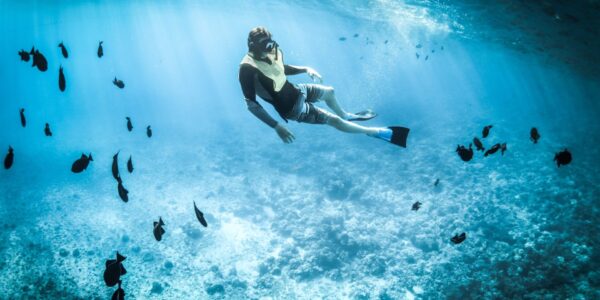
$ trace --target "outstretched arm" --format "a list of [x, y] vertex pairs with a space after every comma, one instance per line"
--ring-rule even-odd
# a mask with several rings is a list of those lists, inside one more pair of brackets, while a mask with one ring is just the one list
[[299, 74], [307, 72], [306, 71], [306, 67], [289, 65], [284, 65], [284, 71], [285, 75], [295, 75]]
[[284, 71], [285, 75], [294, 75], [303, 73], [307, 73], [315, 82], [322, 82], [322, 78], [320, 74], [317, 71], [310, 67], [302, 66], [284, 65]]

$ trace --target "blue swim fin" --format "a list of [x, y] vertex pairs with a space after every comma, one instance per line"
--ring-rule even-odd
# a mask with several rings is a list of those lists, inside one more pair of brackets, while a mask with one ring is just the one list
[[402, 127], [398, 126], [390, 126], [392, 127], [383, 128], [376, 134], [370, 135], [372, 136], [389, 142], [396, 145], [406, 148], [406, 143], [409, 131], [409, 128]]
[[405, 127], [395, 126], [390, 126], [392, 127], [388, 127], [393, 131], [390, 143], [406, 148], [406, 144], [408, 135], [410, 129]]

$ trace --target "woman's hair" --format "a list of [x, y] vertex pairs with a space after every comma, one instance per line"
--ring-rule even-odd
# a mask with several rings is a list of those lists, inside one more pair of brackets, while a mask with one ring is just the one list
[[261, 50], [258, 48], [259, 44], [258, 45], [259, 40], [265, 37], [271, 38], [271, 34], [266, 28], [262, 26], [260, 26], [253, 28], [249, 33], [247, 43], [249, 52], [252, 52], [256, 54]]

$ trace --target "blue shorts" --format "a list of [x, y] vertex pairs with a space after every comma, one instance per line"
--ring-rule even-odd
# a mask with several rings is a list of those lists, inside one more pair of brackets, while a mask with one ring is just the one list
[[287, 119], [294, 120], [298, 122], [316, 124], [326, 124], [330, 117], [335, 116], [335, 115], [321, 108], [314, 106], [314, 104], [323, 98], [332, 95], [334, 91], [332, 87], [316, 84], [299, 84], [296, 86], [300, 89], [301, 93], [289, 114], [287, 115]]

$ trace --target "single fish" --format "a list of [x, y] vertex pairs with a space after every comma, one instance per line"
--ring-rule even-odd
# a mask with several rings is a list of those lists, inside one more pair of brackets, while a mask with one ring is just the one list
[[119, 177], [120, 177], [119, 173], [118, 164], [118, 156], [119, 152], [117, 152], [113, 157], [111, 172], [112, 170], [112, 174], [115, 180], [119, 181]]
[[355, 38], [356, 38], [360, 35], [357, 33], [356, 33], [352, 36]]
[[417, 50], [418, 49], [422, 48], [422, 46], [420, 43], [416, 45]]
[[20, 111], [20, 119], [22, 127], [25, 128], [26, 126], [26, 118], [24, 113], [25, 109], [23, 108], [21, 108]]
[[121, 89], [123, 89], [125, 86], [124, 82], [121, 80], [119, 80], [115, 77], [113, 81], [113, 84]]
[[157, 241], [161, 241], [162, 237], [162, 236], [165, 232], [165, 230], [161, 227], [165, 225], [161, 218], [159, 216], [159, 222], [153, 222], [153, 227], [154, 225], [153, 232], [154, 236]]
[[20, 57], [22, 62], [23, 61], [28, 62], [30, 59], [30, 53], [24, 50], [22, 50], [18, 52], [18, 53]]
[[421, 202], [417, 201], [412, 205], [412, 210], [414, 211], [418, 211], [422, 204]]
[[60, 91], [64, 92], [64, 91], [66, 87], [66, 82], [65, 77], [64, 75], [62, 66], [60, 66], [59, 71], [59, 87]]
[[465, 147], [461, 145], [458, 145], [456, 151], [460, 157], [463, 161], [467, 162], [471, 160], [473, 156], [473, 153], [472, 144], [470, 144], [468, 149]]
[[565, 165], [569, 164], [572, 160], [572, 156], [570, 152], [565, 148], [564, 150], [555, 154], [554, 160], [557, 164], [558, 167], [562, 166], [560, 165]]
[[121, 276], [127, 273], [124, 267], [123, 268], [122, 262], [127, 258], [117, 252], [116, 256], [116, 260], [110, 259], [105, 262], [105, 270], [103, 275], [104, 279], [106, 285], [110, 287], [114, 286], [118, 284]]
[[415, 53], [417, 59], [419, 59], [420, 56], [419, 53]]
[[486, 149], [483, 146], [482, 142], [476, 137], [473, 139], [473, 143], [475, 144], [477, 152], [478, 151], [483, 151]]
[[345, 41], [346, 39], [346, 37], [341, 37], [340, 36], [339, 41]]
[[207, 227], [207, 223], [202, 212], [198, 209], [194, 201], [194, 206], [195, 214], [199, 222], [205, 227]]
[[128, 131], [130, 131], [131, 132], [133, 128], [132, 123], [130, 117], [126, 117], [127, 123], [127, 127]]
[[457, 234], [453, 237], [451, 238], [451, 242], [455, 244], [459, 244], [463, 242], [466, 238], [466, 232], [465, 234], [464, 232], [459, 235], [460, 234]]
[[501, 144], [498, 143], [494, 145], [484, 153], [484, 157], [488, 157], [487, 156], [495, 153], [499, 150], [501, 149]]
[[44, 132], [46, 136], [50, 137], [51, 135], [52, 137], [52, 133], [51, 131], [48, 123], [46, 123], [45, 126]]
[[492, 125], [487, 125], [489, 126], [485, 126], [482, 131], [482, 137], [485, 138], [489, 135], [490, 129], [494, 126]]
[[100, 58], [104, 55], [103, 48], [102, 43], [103, 45], [103, 41], [100, 41], [99, 44], [97, 52], [97, 56]]
[[66, 48], [63, 43], [62, 41], [58, 46], [60, 49], [61, 47], [61, 52], [62, 54], [65, 59], [68, 58], [68, 52]]
[[440, 181], [438, 177], [438, 180], [437, 178], [434, 184], [434, 186], [438, 186]]
[[9, 169], [12, 167], [14, 160], [14, 151], [12, 147], [10, 145], [8, 151], [8, 152], [4, 160], [4, 168], [8, 170]]
[[530, 131], [530, 140], [532, 140], [534, 144], [538, 144], [537, 143], [541, 136], [540, 135], [536, 127], [532, 127]]
[[129, 173], [132, 173], [134, 169], [132, 162], [132, 158], [130, 154], [130, 157], [127, 162], [127, 168]]
[[48, 63], [46, 59], [43, 54], [33, 48], [32, 49], [30, 53], [32, 56], [33, 54], [33, 62], [32, 67], [37, 67], [40, 71], [44, 72], [46, 71], [48, 67]]
[[118, 192], [119, 196], [123, 202], [128, 202], [128, 195], [129, 191], [123, 186], [122, 180], [119, 175], [118, 179], [117, 177], [118, 185]]
[[147, 127], [146, 133], [149, 138], [153, 137], [152, 136], [152, 130], [150, 125], [148, 126]]
[[86, 170], [88, 166], [90, 161], [94, 161], [93, 160], [91, 152], [88, 157], [84, 154], [82, 154], [80, 158], [75, 161], [72, 165], [71, 171], [74, 173], [80, 173], [85, 170]]

